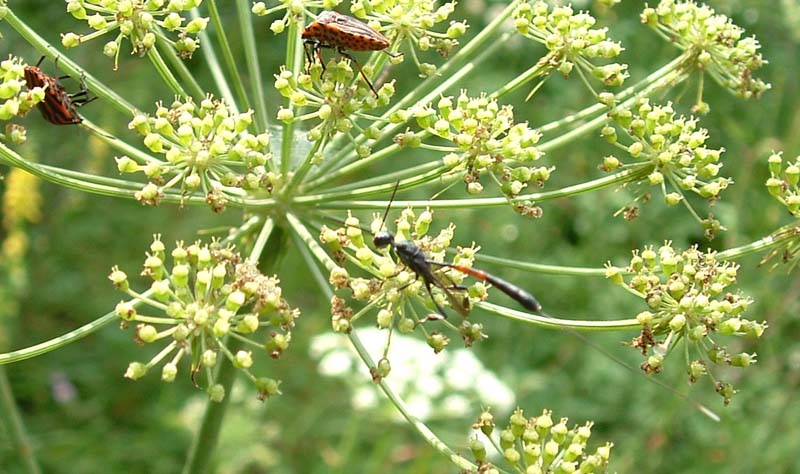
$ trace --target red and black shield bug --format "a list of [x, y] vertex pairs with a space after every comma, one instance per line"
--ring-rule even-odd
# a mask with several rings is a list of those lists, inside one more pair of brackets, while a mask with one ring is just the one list
[[71, 94], [66, 91], [60, 83], [59, 79], [69, 78], [69, 76], [58, 78], [53, 77], [43, 72], [39, 66], [46, 57], [42, 56], [35, 66], [25, 66], [24, 75], [28, 89], [36, 87], [46, 87], [44, 99], [38, 103], [38, 107], [45, 119], [56, 125], [80, 124], [82, 119], [77, 112], [77, 108], [90, 102], [97, 97], [90, 97], [85, 84], [81, 78], [81, 88], [78, 93]]
[[376, 96], [378, 95], [374, 87], [364, 73], [360, 65], [346, 50], [357, 51], [382, 51], [391, 56], [395, 55], [384, 50], [391, 44], [387, 38], [358, 19], [332, 11], [324, 11], [318, 15], [317, 19], [306, 27], [302, 33], [307, 61], [310, 65], [316, 57], [325, 68], [321, 56], [321, 48], [327, 48], [334, 49], [341, 55], [347, 58], [356, 65], [362, 77]]

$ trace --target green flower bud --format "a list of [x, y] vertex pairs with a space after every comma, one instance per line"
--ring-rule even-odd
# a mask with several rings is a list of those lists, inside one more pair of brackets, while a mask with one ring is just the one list
[[208, 395], [210, 400], [217, 403], [221, 402], [225, 397], [225, 391], [224, 387], [220, 384], [214, 384], [209, 386], [207, 390]]
[[133, 380], [137, 380], [147, 374], [148, 368], [146, 365], [138, 362], [133, 362], [129, 364], [129, 365], [123, 377]]

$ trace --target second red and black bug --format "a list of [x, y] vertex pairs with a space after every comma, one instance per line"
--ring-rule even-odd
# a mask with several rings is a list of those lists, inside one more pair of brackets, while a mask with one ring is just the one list
[[391, 44], [386, 37], [358, 19], [332, 11], [325, 11], [318, 15], [317, 19], [306, 27], [302, 34], [308, 64], [315, 60], [315, 56], [325, 69], [321, 56], [321, 48], [334, 49], [341, 55], [347, 58], [356, 65], [362, 77], [376, 96], [377, 92], [365, 74], [361, 66], [346, 50], [357, 51], [382, 51], [391, 56], [395, 55], [385, 50]]
[[25, 66], [24, 75], [28, 89], [39, 87], [45, 88], [45, 97], [37, 106], [46, 120], [56, 125], [80, 124], [82, 120], [76, 109], [94, 100], [97, 97], [90, 97], [85, 84], [81, 79], [81, 89], [72, 95], [66, 91], [58, 80], [69, 76], [57, 78], [44, 73], [39, 66], [46, 57], [42, 56], [35, 66]]

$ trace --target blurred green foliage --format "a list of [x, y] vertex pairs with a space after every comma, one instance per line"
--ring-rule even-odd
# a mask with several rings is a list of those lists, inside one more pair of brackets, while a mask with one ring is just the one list
[[[482, 317], [490, 340], [475, 349], [482, 361], [517, 392], [519, 405], [531, 416], [546, 407], [576, 423], [595, 419], [594, 438], [614, 441], [611, 469], [620, 472], [675, 473], [800, 472], [796, 451], [799, 429], [800, 340], [797, 316], [800, 279], [760, 265], [757, 257], [741, 261], [740, 288], [756, 300], [751, 317], [768, 321], [771, 327], [755, 349], [760, 362], [735, 383], [742, 391], [726, 409], [707, 386], [698, 386], [690, 395], [723, 415], [720, 424], [708, 420], [682, 399], [622, 367], [573, 336]], [[610, 215], [627, 201], [624, 190], [547, 203], [541, 220], [513, 219], [514, 227], [505, 227], [510, 212], [437, 212], [437, 222], [457, 221], [456, 242], [467, 244], [475, 238], [485, 253], [543, 263], [600, 267], [607, 259], [621, 265], [635, 248], [669, 239], [682, 249], [695, 242], [720, 250], [755, 240], [790, 220], [788, 214], [765, 193], [766, 157], [773, 148], [792, 158], [800, 152], [799, 22], [784, 10], [789, 2], [720, 0], [709, 3], [759, 39], [768, 62], [762, 77], [774, 86], [760, 101], [743, 102], [707, 80], [706, 97], [712, 112], [700, 121], [710, 132], [712, 146], [725, 146], [724, 172], [736, 181], [712, 211], [729, 230], [710, 243], [681, 207], [666, 208], [656, 201], [644, 207], [640, 218], [630, 223]], [[51, 473], [178, 472], [206, 398], [183, 378], [168, 386], [153, 376], [134, 382], [121, 378], [129, 361], [143, 359], [142, 349], [131, 343], [130, 334], [111, 327], [52, 354], [5, 367], [44, 471]], [[408, 426], [351, 410], [349, 390], [339, 381], [321, 377], [307, 352], [310, 337], [330, 330], [327, 302], [303, 271], [297, 252], [290, 252], [280, 271], [287, 300], [303, 309], [290, 352], [272, 365], [270, 376], [282, 379], [283, 396], [260, 405], [246, 389], [234, 395], [216, 460], [219, 473], [455, 473], [453, 466], [423, 443]], [[192, 240], [198, 230], [237, 222], [235, 211], [214, 217], [205, 208], [143, 207], [137, 203], [81, 194], [43, 183], [44, 220], [30, 229], [27, 288], [19, 294], [19, 315], [1, 321], [14, 349], [52, 338], [107, 313], [120, 298], [105, 277], [114, 263], [134, 274], [155, 231], [163, 234], [163, 241]], [[492, 269], [536, 293], [552, 314], [570, 318], [607, 319], [631, 317], [644, 308], [604, 280], [547, 276]], [[22, 151], [50, 164], [116, 176], [112, 152], [69, 127], [52, 128], [33, 113], [24, 120], [30, 141]], [[626, 48], [620, 61], [629, 63], [633, 82], [671, 59], [678, 53], [638, 21], [641, 2], [627, 1], [598, 18]], [[144, 60], [124, 57], [116, 73], [95, 43], [70, 52], [70, 56], [105, 81], [110, 81], [137, 106], [149, 111], [153, 102], [172, 98]], [[522, 89], [501, 101], [515, 104], [517, 118], [539, 125], [582, 108], [592, 100], [578, 81], [554, 77], [527, 103]], [[597, 167], [608, 150], [599, 138], [590, 135], [545, 158], [558, 168], [549, 187], [575, 183], [602, 175]], [[463, 84], [472, 94], [519, 74], [540, 53], [529, 43], [514, 39]], [[58, 2], [29, 0], [14, 7], [18, 14], [56, 45], [60, 33], [77, 27]], [[259, 20], [265, 80], [278, 70], [284, 38], [270, 34], [267, 20]], [[505, 4], [465, 0], [456, 15], [467, 15], [472, 36]], [[470, 419], [432, 422], [442, 439], [465, 455]], [[640, 361], [636, 353], [618, 344], [636, 334], [602, 334], [588, 337], [635, 368]], [[94, 103], [81, 112], [125, 137], [127, 118]], [[0, 23], [2, 57], [11, 52], [35, 63], [37, 54]], [[4, 434], [0, 430], [0, 472], [21, 472]], [[392, 72], [402, 91], [419, 79], [408, 63]], [[688, 114], [692, 86], [656, 100], [675, 100], [677, 110]], [[658, 377], [685, 392], [678, 363]], [[200, 53], [189, 64], [207, 85]], [[57, 395], [70, 386], [75, 394], [64, 401]]]

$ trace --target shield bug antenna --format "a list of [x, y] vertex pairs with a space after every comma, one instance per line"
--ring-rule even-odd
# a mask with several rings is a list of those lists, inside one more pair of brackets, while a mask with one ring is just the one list
[[[83, 121], [76, 109], [96, 99], [96, 97], [91, 97], [82, 76], [80, 81], [81, 89], [73, 94], [68, 93], [60, 83], [59, 79], [69, 78], [69, 76], [63, 76], [59, 78], [51, 76], [43, 72], [39, 67], [46, 56], [42, 56], [35, 66], [25, 66], [24, 73], [26, 84], [29, 89], [36, 87], [46, 87], [44, 99], [37, 105], [43, 117], [51, 123], [57, 125], [79, 124]], [[57, 69], [57, 58], [55, 62]]]
[[[542, 307], [533, 295], [519, 287], [507, 281], [481, 270], [451, 263], [435, 261], [429, 258], [421, 248], [412, 240], [397, 240], [389, 230], [380, 230], [373, 237], [373, 243], [377, 249], [389, 246], [394, 253], [404, 265], [414, 272], [417, 278], [422, 278], [426, 288], [438, 312], [444, 318], [448, 317], [433, 295], [432, 288], [434, 286], [442, 290], [453, 308], [461, 314], [466, 315], [468, 311], [463, 299], [456, 298], [452, 291], [465, 291], [466, 287], [443, 281], [446, 275], [435, 271], [433, 267], [444, 267], [453, 269], [489, 283], [516, 301], [528, 310], [535, 312], [541, 311]], [[381, 225], [382, 229], [397, 192], [399, 185], [399, 180], [395, 186], [392, 196], [383, 217]]]
[[381, 51], [392, 57], [397, 55], [385, 50], [391, 44], [386, 37], [358, 19], [332, 11], [324, 11], [317, 16], [316, 20], [307, 26], [302, 33], [307, 62], [309, 65], [317, 58], [325, 71], [325, 65], [321, 55], [321, 48], [335, 49], [340, 55], [345, 57], [355, 64], [360, 74], [377, 98], [377, 92], [360, 65], [346, 50], [357, 51]]

